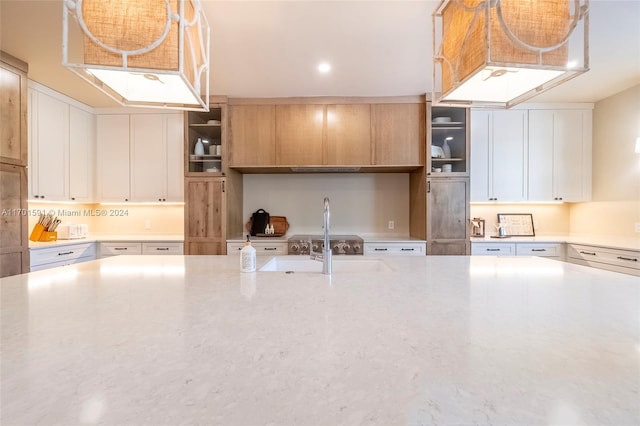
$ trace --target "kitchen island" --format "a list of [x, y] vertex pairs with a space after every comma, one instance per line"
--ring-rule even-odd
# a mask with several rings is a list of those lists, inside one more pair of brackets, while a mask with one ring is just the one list
[[[242, 274], [236, 256], [119, 256], [1, 279], [1, 425], [105, 424], [296, 425], [373, 424], [640, 424], [640, 283], [637, 277], [539, 258], [501, 257], [428, 256], [381, 259], [387, 269], [335, 272], [331, 277], [316, 273], [261, 272]], [[259, 266], [271, 260], [258, 258]]]

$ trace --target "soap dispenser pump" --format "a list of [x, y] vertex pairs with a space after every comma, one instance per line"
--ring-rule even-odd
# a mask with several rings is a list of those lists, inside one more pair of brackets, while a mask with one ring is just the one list
[[256, 272], [256, 250], [252, 247], [249, 235], [247, 235], [247, 239], [245, 245], [242, 249], [240, 253], [240, 266], [241, 272]]

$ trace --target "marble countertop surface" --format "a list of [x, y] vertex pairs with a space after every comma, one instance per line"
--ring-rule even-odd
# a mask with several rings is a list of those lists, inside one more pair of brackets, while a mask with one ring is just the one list
[[48, 242], [37, 242], [29, 241], [29, 249], [35, 249], [44, 248], [74, 244], [97, 242], [183, 242], [185, 237], [181, 234], [90, 234], [85, 238], [75, 239], [59, 240]]
[[[2, 366], [2, 425], [71, 425], [75, 424], [128, 425], [321, 425], [536, 424], [625, 425], [640, 424], [640, 283], [636, 277], [541, 258], [519, 257], [418, 256], [379, 259], [389, 271], [336, 272], [332, 274], [270, 272], [240, 273], [236, 256], [119, 256], [0, 279]], [[258, 258], [259, 265], [271, 260]]]

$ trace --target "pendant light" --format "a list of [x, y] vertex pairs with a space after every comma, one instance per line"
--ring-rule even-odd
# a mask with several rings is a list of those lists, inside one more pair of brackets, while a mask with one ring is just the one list
[[154, 107], [200, 111], [209, 111], [209, 26], [198, 0], [63, 0], [63, 65], [123, 105], [127, 106]]
[[474, 106], [498, 108], [509, 108], [581, 74], [588, 70], [588, 0], [443, 0], [433, 14], [433, 27], [434, 59], [432, 100], [434, 105]]

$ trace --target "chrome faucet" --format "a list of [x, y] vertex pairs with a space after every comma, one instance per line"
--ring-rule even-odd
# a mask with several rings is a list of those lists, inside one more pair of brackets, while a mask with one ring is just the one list
[[323, 268], [322, 273], [328, 275], [332, 274], [332, 251], [330, 245], [329, 229], [330, 223], [330, 215], [329, 198], [325, 196], [324, 201], [324, 217], [323, 226], [324, 230], [323, 245], [321, 254], [311, 251], [311, 259], [317, 260], [323, 262]]

